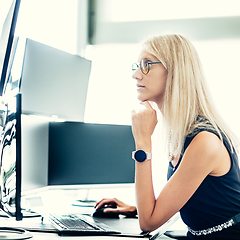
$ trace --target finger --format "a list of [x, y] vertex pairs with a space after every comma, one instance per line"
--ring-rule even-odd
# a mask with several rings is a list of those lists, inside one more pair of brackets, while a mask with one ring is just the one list
[[110, 201], [107, 199], [104, 199], [100, 200], [100, 201], [96, 203], [95, 208], [98, 208], [105, 205], [107, 201], [108, 202]]
[[116, 198], [114, 198], [115, 203], [119, 206], [120, 206], [127, 205], [123, 203], [123, 202]]
[[107, 208], [103, 210], [103, 212], [108, 213], [120, 213], [121, 211], [119, 209], [115, 208]]
[[98, 202], [97, 202], [94, 207], [95, 208], [96, 208], [100, 205], [98, 204], [101, 204], [102, 200]]
[[95, 206], [96, 209], [106, 206], [115, 206], [116, 204], [114, 200], [115, 199], [102, 199], [102, 200], [98, 202]]
[[141, 103], [147, 108], [145, 109], [154, 110], [148, 101], [145, 101]]
[[136, 111], [134, 110], [132, 110], [131, 115], [132, 116], [136, 114]]

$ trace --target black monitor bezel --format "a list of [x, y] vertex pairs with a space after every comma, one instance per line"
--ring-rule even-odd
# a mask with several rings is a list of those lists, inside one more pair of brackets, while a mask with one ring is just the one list
[[21, 181], [22, 175], [21, 177], [22, 171], [22, 161], [21, 157], [22, 155], [21, 148], [22, 150], [21, 137], [21, 124], [22, 104], [22, 97], [20, 93], [16, 95], [16, 200], [15, 198], [16, 206], [16, 211], [15, 216], [17, 221], [20, 220], [22, 220], [23, 217], [21, 209]]

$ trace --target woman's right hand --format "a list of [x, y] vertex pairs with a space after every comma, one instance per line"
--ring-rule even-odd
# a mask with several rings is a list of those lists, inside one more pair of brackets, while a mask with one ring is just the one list
[[95, 207], [96, 209], [108, 207], [103, 211], [105, 212], [109, 212], [118, 213], [124, 215], [128, 217], [135, 217], [137, 214], [137, 209], [135, 206], [131, 206], [127, 204], [126, 204], [119, 200], [115, 198], [111, 199], [107, 198], [105, 198], [96, 203]]
[[148, 101], [146, 101], [142, 103], [145, 107], [144, 109], [139, 112], [137, 112], [133, 110], [132, 113], [132, 131], [135, 141], [136, 146], [136, 150], [142, 149], [143, 150], [147, 151], [151, 151], [151, 137], [153, 133], [158, 121], [156, 112], [152, 107]]

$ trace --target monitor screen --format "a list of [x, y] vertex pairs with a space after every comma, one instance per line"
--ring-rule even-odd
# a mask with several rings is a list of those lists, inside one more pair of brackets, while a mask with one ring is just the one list
[[[13, 96], [4, 96], [5, 103], [0, 104], [0, 123], [1, 127], [0, 148], [0, 207], [9, 217], [13, 217], [17, 220], [21, 220], [25, 217], [39, 217], [39, 214], [25, 209], [22, 209], [21, 205], [22, 183], [23, 170], [22, 161], [22, 152], [23, 154], [22, 143], [23, 128], [22, 124], [23, 120], [22, 111], [22, 94], [18, 93], [17, 95]], [[37, 175], [33, 170], [31, 173]]]
[[12, 48], [10, 59], [8, 67], [7, 75], [4, 86], [3, 91], [3, 96], [8, 95], [15, 95], [20, 92], [21, 83], [21, 79], [23, 67], [25, 49], [26, 39], [24, 38], [14, 37], [14, 42]]
[[7, 74], [11, 58], [12, 53], [12, 49], [15, 39], [14, 41], [14, 36], [16, 25], [19, 10], [20, 4], [20, 0], [13, 0], [12, 4], [3, 25], [2, 30], [0, 41], [0, 78], [1, 76], [0, 83], [0, 96], [2, 96], [5, 83], [6, 82]]
[[91, 61], [79, 56], [71, 54], [35, 41], [30, 39], [26, 39], [23, 64], [19, 64], [22, 68], [21, 80], [20, 87], [23, 98], [22, 99], [22, 108], [23, 114], [31, 114], [49, 117], [53, 116], [70, 121], [83, 121], [84, 119], [85, 106], [87, 95], [88, 85], [91, 67]]
[[135, 163], [131, 154], [135, 147], [131, 126], [123, 125], [100, 124], [96, 124], [77, 122], [50, 122], [49, 127], [49, 156], [48, 179], [48, 185], [61, 185], [84, 184], [88, 185], [99, 184], [123, 184], [134, 183], [135, 170], [134, 172]]
[[1, 117], [3, 124], [3, 128], [1, 134], [0, 152], [1, 170], [1, 183], [0, 181], [1, 194], [0, 199], [1, 203], [1, 207], [8, 215], [16, 217], [16, 220], [22, 220], [21, 205], [21, 94], [18, 94], [12, 99], [9, 98], [8, 102], [4, 104], [5, 108], [1, 110]]
[[3, 211], [5, 211], [8, 215], [16, 217], [16, 220], [22, 220], [21, 205], [21, 93], [12, 98], [14, 99], [9, 98], [5, 105], [5, 109], [1, 109], [1, 116], [3, 128], [1, 133], [0, 152], [1, 170], [0, 174], [1, 178], [0, 187], [1, 188], [0, 195], [0, 205]]

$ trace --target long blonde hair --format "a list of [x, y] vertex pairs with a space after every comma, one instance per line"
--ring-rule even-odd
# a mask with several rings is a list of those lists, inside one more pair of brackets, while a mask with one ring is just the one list
[[144, 41], [142, 45], [144, 49], [158, 58], [167, 70], [168, 74], [166, 83], [165, 98], [163, 108], [162, 110], [169, 132], [172, 131], [171, 139], [175, 149], [180, 152], [183, 146], [186, 136], [192, 132], [196, 127], [197, 124], [204, 124], [204, 122], [200, 123], [196, 121], [198, 116], [201, 116], [207, 119], [218, 133], [222, 140], [221, 132], [225, 135], [233, 147], [237, 147], [238, 143], [236, 138], [227, 127], [214, 108], [205, 82], [205, 78], [203, 72], [199, 57], [194, 47], [189, 40], [180, 35], [172, 34], [152, 37]]

